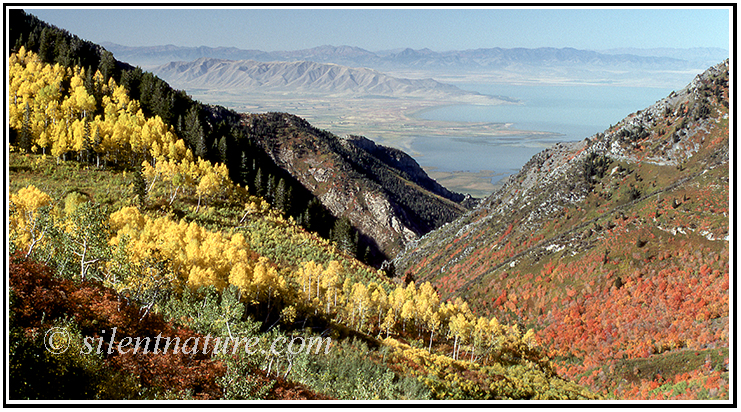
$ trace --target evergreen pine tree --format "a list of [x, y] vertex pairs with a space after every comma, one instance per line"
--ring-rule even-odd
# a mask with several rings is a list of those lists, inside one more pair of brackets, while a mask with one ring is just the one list
[[241, 158], [240, 162], [238, 178], [236, 181], [243, 184], [243, 185], [247, 185], [248, 183], [253, 184], [254, 182], [249, 179], [251, 172], [250, 164], [250, 160], [246, 152], [242, 151], [241, 154]]
[[276, 179], [274, 175], [269, 175], [266, 186], [265, 194], [266, 200], [273, 205], [275, 205], [275, 197]]
[[331, 240], [342, 250], [354, 257], [357, 253], [357, 234], [351, 224], [351, 223], [347, 217], [343, 217], [336, 220], [331, 232]]
[[280, 178], [276, 187], [274, 196], [275, 200], [275, 207], [285, 213], [288, 211], [289, 206], [287, 203], [287, 189], [285, 181], [283, 178]]
[[112, 53], [106, 50], [104, 50], [101, 55], [99, 69], [106, 83], [109, 78], [113, 76], [116, 68], [116, 62], [114, 57]]
[[203, 128], [200, 117], [200, 107], [195, 103], [188, 111], [183, 121], [183, 129], [182, 134], [188, 145], [194, 149], [194, 153], [197, 157], [206, 158], [208, 154], [208, 149]]
[[229, 164], [228, 146], [227, 139], [227, 138], [224, 134], [218, 141], [218, 149], [220, 162], [224, 164]]
[[39, 50], [39, 56], [42, 61], [46, 63], [54, 63], [54, 51], [53, 34], [49, 28], [45, 27], [41, 32]]
[[265, 189], [263, 176], [262, 169], [258, 168], [255, 176], [254, 185], [254, 192], [256, 196], [263, 197], [265, 194]]

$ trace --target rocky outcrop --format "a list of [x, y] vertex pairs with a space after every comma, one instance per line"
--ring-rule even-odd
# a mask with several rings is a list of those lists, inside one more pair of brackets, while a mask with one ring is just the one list
[[467, 199], [462, 195], [448, 191], [426, 175], [413, 159], [401, 151], [380, 146], [365, 138], [342, 139], [328, 132], [316, 129], [303, 119], [284, 113], [244, 115], [243, 125], [249, 137], [262, 147], [275, 164], [288, 172], [316, 197], [335, 217], [346, 217], [361, 235], [371, 239], [386, 257], [393, 257], [410, 242], [461, 215], [467, 210], [459, 203]]

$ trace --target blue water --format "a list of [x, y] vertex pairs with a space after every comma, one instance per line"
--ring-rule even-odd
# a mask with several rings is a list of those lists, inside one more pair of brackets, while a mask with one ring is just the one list
[[519, 100], [522, 104], [514, 105], [484, 106], [465, 105], [441, 107], [418, 113], [416, 117], [431, 120], [461, 122], [479, 122], [512, 123], [511, 129], [527, 131], [550, 132], [548, 136], [536, 136], [525, 132], [516, 136], [498, 137], [441, 137], [417, 136], [412, 143], [412, 150], [417, 153], [417, 161], [424, 167], [433, 167], [442, 171], [461, 171], [478, 172], [482, 170], [492, 170], [500, 174], [492, 179], [493, 184], [505, 175], [516, 173], [534, 154], [558, 142], [578, 141], [604, 131], [633, 112], [644, 109], [671, 93], [671, 89], [608, 86], [522, 86], [503, 84], [457, 84], [462, 89], [476, 91], [483, 94], [505, 96]]

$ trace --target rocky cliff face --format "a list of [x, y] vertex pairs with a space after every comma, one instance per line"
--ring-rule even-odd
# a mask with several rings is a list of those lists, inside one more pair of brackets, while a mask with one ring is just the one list
[[343, 139], [315, 128], [302, 119], [292, 115], [277, 113], [244, 115], [243, 126], [249, 136], [261, 146], [277, 165], [284, 169], [297, 179], [309, 190], [337, 217], [347, 217], [360, 234], [373, 240], [387, 257], [393, 257], [410, 242], [464, 213], [466, 209], [458, 203], [466, 199], [461, 195], [447, 191], [427, 176], [411, 158], [395, 150], [376, 145], [366, 139]]

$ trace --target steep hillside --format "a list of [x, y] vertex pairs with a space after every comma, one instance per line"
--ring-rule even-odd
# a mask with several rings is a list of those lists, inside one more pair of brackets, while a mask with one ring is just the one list
[[495, 104], [502, 101], [493, 97], [459, 89], [455, 86], [444, 84], [431, 79], [415, 80], [396, 78], [371, 69], [346, 67], [334, 64], [325, 64], [308, 61], [280, 62], [260, 62], [252, 60], [243, 60], [237, 61], [208, 58], [201, 58], [190, 62], [173, 62], [154, 68], [153, 72], [176, 87], [185, 89], [240, 90], [251, 93], [280, 92], [326, 94], [361, 97], [366, 96], [402, 97], [454, 100], [461, 99], [470, 102], [475, 102]]
[[[444, 298], [467, 297], [478, 311], [537, 328], [539, 337], [568, 373], [599, 390], [617, 391], [618, 396], [634, 396], [656, 376], [632, 374], [628, 384], [615, 377], [595, 379], [597, 365], [617, 367], [617, 359], [646, 359], [651, 366], [654, 354], [728, 347], [729, 190], [728, 60], [697, 76], [690, 85], [646, 109], [638, 111], [604, 132], [579, 142], [559, 144], [536, 155], [498, 191], [461, 218], [414, 242], [394, 261], [398, 270], [420, 281], [432, 281]], [[674, 368], [659, 373], [665, 380], [679, 375], [681, 371]]]
[[[146, 113], [125, 88], [96, 70], [88, 92], [84, 67], [51, 65], [21, 43], [9, 57], [9, 174], [8, 231], [9, 375], [7, 403], [24, 404], [26, 400], [328, 399], [357, 400], [396, 399], [600, 399], [586, 388], [560, 378], [534, 340], [533, 331], [474, 314], [465, 301], [442, 302], [431, 284], [398, 284], [302, 227], [231, 179], [227, 165], [195, 157], [172, 125]], [[293, 116], [277, 114], [267, 123], [244, 121], [242, 127], [275, 128], [270, 136], [303, 138], [309, 126]], [[382, 170], [370, 156], [358, 155], [353, 166]], [[157, 90], [143, 90], [139, 96], [150, 100]], [[279, 130], [276, 121], [282, 121], [296, 130]], [[207, 121], [218, 119], [216, 110]], [[382, 172], [378, 178], [393, 180]]]
[[342, 139], [325, 131], [318, 130], [302, 119], [288, 114], [271, 113], [243, 115], [242, 127], [247, 137], [254, 141], [268, 153], [276, 164], [287, 171], [313, 193], [335, 216], [348, 218], [352, 225], [358, 229], [360, 234], [374, 240], [385, 255], [393, 257], [409, 242], [430, 231], [458, 217], [466, 210], [460, 203], [465, 200], [464, 196], [447, 190], [430, 179], [411, 158], [392, 149], [360, 144], [358, 138]]

